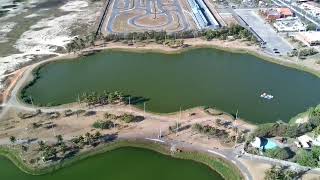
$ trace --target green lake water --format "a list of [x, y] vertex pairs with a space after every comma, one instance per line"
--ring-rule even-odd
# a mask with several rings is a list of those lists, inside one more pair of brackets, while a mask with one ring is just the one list
[[[82, 57], [75, 60], [61, 61], [49, 64], [40, 69], [40, 77], [33, 85], [26, 89], [26, 94], [32, 97], [35, 104], [62, 103], [76, 102], [77, 94], [94, 90], [101, 92], [105, 90], [110, 91], [119, 90], [131, 95], [150, 99], [146, 103], [146, 109], [150, 111], [164, 113], [179, 111], [180, 107], [184, 109], [200, 106], [206, 106], [215, 107], [234, 115], [238, 111], [240, 117], [254, 123], [274, 122], [278, 120], [288, 121], [292, 117], [312, 106], [317, 105], [320, 101], [320, 79], [311, 74], [264, 61], [251, 55], [233, 53], [212, 49], [195, 49], [180, 54], [142, 53], [111, 51], [100, 53], [87, 57]], [[260, 97], [263, 92], [274, 95], [273, 100], [267, 100]], [[137, 105], [142, 107], [142, 103]]]
[[61, 169], [52, 173], [38, 176], [29, 175], [21, 171], [11, 162], [4, 158], [0, 157], [0, 179], [5, 180], [92, 180], [169, 180], [223, 180], [223, 178], [216, 172], [204, 165], [193, 161], [176, 159], [148, 150], [136, 148], [122, 148], [94, 156], [84, 160], [82, 160], [70, 166]]

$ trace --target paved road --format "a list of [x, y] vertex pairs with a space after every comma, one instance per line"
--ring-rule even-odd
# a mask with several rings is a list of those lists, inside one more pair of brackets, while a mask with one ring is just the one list
[[286, 40], [279, 36], [277, 32], [273, 29], [271, 25], [267, 23], [257, 14], [255, 9], [236, 9], [235, 11], [252, 29], [261, 37], [263, 41], [267, 43], [266, 45], [266, 49], [271, 53], [273, 53], [273, 49], [276, 48], [280, 53], [281, 54], [286, 56], [287, 52], [291, 52], [293, 48]]

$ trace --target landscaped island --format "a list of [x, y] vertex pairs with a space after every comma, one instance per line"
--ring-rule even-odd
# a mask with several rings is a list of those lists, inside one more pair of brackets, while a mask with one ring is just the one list
[[[180, 107], [185, 109], [197, 106], [204, 106], [215, 107], [231, 114], [237, 114], [242, 118], [254, 123], [274, 122], [278, 120], [288, 121], [292, 117], [310, 107], [319, 104], [320, 79], [311, 74], [260, 60], [259, 58], [246, 54], [231, 53], [224, 51], [204, 48], [191, 50], [177, 54], [145, 53], [138, 53], [118, 51], [114, 50], [96, 54], [88, 57], [81, 57], [74, 60], [56, 62], [45, 65], [36, 71], [36, 80], [21, 92], [25, 100], [31, 100], [36, 105], [43, 106], [69, 103], [78, 101], [78, 97], [85, 92], [89, 93], [93, 91], [101, 93], [105, 90], [111, 92], [120, 91], [132, 97], [131, 103], [143, 108], [144, 101], [148, 111], [165, 113], [179, 111]], [[259, 97], [263, 93], [271, 94], [275, 97], [270, 100]]]

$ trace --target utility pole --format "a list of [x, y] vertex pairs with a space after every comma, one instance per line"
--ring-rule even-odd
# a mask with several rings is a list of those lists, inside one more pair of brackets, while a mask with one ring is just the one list
[[235, 120], [239, 119], [238, 118], [238, 108], [237, 110]]
[[162, 131], [160, 126], [159, 133], [159, 137], [157, 138], [161, 139], [162, 137]]
[[236, 133], [235, 142], [234, 149], [236, 147], [238, 138], [238, 134], [239, 130], [237, 126], [235, 128]]
[[179, 129], [179, 123], [181, 120], [181, 105], [180, 107], [179, 120], [179, 122], [176, 122], [176, 137]]
[[131, 112], [131, 96], [129, 96], [129, 108]]
[[157, 15], [156, 4], [156, 0], [153, 1], [154, 8], [154, 12], [155, 14], [154, 19], [158, 18], [156, 17]]
[[163, 45], [165, 45], [166, 41], [167, 36], [166, 38], [166, 32], [164, 30], [163, 28], [163, 30], [165, 33], [165, 39]]
[[79, 93], [77, 99], [79, 106], [80, 104], [80, 98]]
[[133, 40], [132, 42], [134, 45], [135, 41], [135, 37], [133, 33]]
[[33, 100], [31, 96], [29, 96], [32, 106], [34, 106]]
[[[235, 139], [235, 143], [234, 147], [236, 147], [238, 138], [238, 133], [239, 131], [238, 126], [235, 125], [234, 127], [235, 127], [236, 135]], [[236, 120], [238, 119], [238, 110], [237, 108], [236, 117], [234, 123], [235, 124], [236, 124]]]

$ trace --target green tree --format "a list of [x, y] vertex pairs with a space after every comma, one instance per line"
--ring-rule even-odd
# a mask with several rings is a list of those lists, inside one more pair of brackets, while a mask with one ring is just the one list
[[43, 153], [43, 158], [46, 160], [54, 159], [56, 157], [57, 151], [54, 147], [47, 146]]
[[292, 180], [297, 179], [297, 177], [298, 173], [289, 169], [286, 169], [282, 167], [278, 166], [273, 166], [265, 172], [265, 180]]
[[10, 136], [9, 139], [12, 144], [14, 144], [16, 141], [16, 137], [12, 136]]
[[267, 156], [273, 158], [284, 160], [289, 158], [290, 156], [289, 151], [287, 149], [283, 148], [274, 148], [276, 149], [267, 150], [265, 154]]
[[265, 176], [264, 179], [267, 180], [275, 180], [279, 179], [280, 176], [281, 178], [281, 170], [280, 168], [276, 166], [272, 166], [270, 169], [265, 172]]
[[125, 114], [121, 116], [120, 119], [125, 122], [128, 123], [133, 122], [135, 120], [135, 116], [131, 114]]
[[108, 120], [104, 121], [102, 120], [98, 120], [94, 122], [92, 126], [93, 127], [99, 129], [109, 129], [113, 127], [114, 125], [114, 123], [112, 121]]
[[63, 136], [62, 135], [58, 135], [56, 136], [57, 142], [57, 144], [61, 144], [63, 141]]
[[45, 149], [46, 148], [46, 144], [41, 140], [39, 141], [38, 142], [40, 152], [41, 151]]
[[296, 157], [295, 155], [296, 161], [297, 163], [304, 166], [315, 167], [317, 167], [318, 164], [317, 159], [315, 159], [311, 152], [309, 152], [305, 150], [299, 150], [297, 153]]
[[95, 139], [99, 139], [100, 138], [102, 134], [98, 131], [96, 131], [95, 136], [94, 134]]

